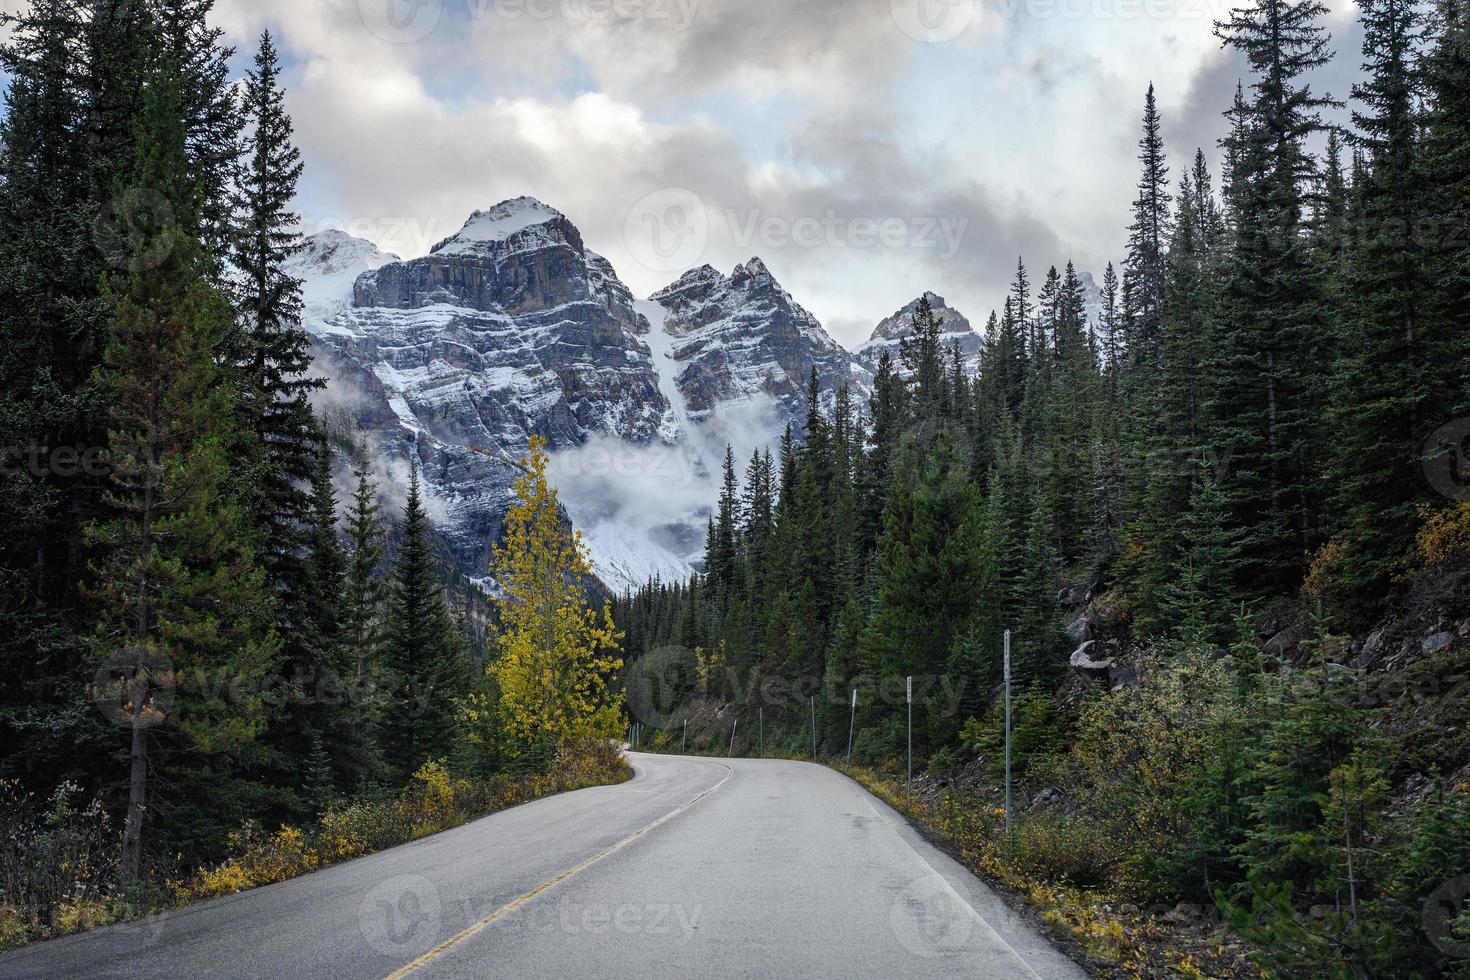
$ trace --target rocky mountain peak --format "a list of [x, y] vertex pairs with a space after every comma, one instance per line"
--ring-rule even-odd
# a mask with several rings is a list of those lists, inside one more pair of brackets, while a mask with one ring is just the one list
[[964, 334], [973, 333], [973, 326], [965, 316], [949, 306], [944, 298], [931, 291], [926, 291], [922, 297], [916, 298], [904, 307], [879, 323], [869, 341], [893, 341], [912, 334], [912, 322], [922, 299], [927, 299], [934, 314], [940, 319], [942, 331], [947, 334]]
[[526, 239], [525, 246], [531, 247], [563, 241], [579, 252], [585, 250], [580, 233], [562, 213], [532, 197], [523, 196], [502, 202], [488, 209], [475, 211], [456, 234], [436, 244], [429, 254], [446, 256], [481, 254], [498, 250], [506, 243]]
[[913, 334], [912, 320], [923, 299], [927, 299], [934, 315], [940, 319], [946, 346], [957, 343], [971, 373], [978, 369], [979, 354], [983, 346], [983, 338], [975, 332], [971, 323], [963, 314], [949, 306], [945, 299], [932, 291], [926, 292], [880, 322], [875, 329], [870, 340], [859, 348], [856, 355], [869, 370], [876, 371], [885, 351], [897, 364], [902, 340]]

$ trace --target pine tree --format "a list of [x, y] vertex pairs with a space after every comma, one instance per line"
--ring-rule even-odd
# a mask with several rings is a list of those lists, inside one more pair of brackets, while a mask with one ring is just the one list
[[1156, 363], [1161, 354], [1162, 340], [1166, 248], [1170, 233], [1170, 205], [1172, 198], [1168, 189], [1168, 174], [1154, 89], [1151, 82], [1146, 95], [1138, 157], [1142, 170], [1134, 203], [1127, 258], [1123, 274], [1123, 296], [1129, 355], [1134, 363]]
[[347, 521], [347, 534], [350, 552], [345, 574], [341, 616], [344, 641], [353, 655], [354, 687], [362, 697], [365, 683], [379, 672], [381, 654], [383, 583], [380, 573], [384, 552], [384, 525], [380, 515], [376, 484], [372, 482], [368, 454], [363, 446], [354, 473], [356, 487]]
[[268, 627], [269, 604], [229, 489], [227, 452], [234, 434], [235, 408], [213, 356], [231, 324], [228, 303], [207, 281], [207, 266], [196, 238], [198, 189], [189, 176], [176, 76], [166, 63], [150, 84], [138, 130], [138, 185], [170, 189], [170, 219], [141, 229], [158, 261], [141, 263], [109, 280], [106, 297], [115, 319], [97, 383], [109, 407], [111, 488], [106, 498], [109, 517], [92, 525], [89, 536], [101, 555], [97, 563], [97, 655], [112, 671], [131, 730], [131, 773], [122, 864], [125, 882], [137, 881], [143, 852], [143, 825], [155, 792], [149, 785], [151, 727], [169, 721], [159, 738], [176, 751], [185, 739], [190, 750], [208, 755], [230, 750], [258, 735], [266, 719], [258, 694], [233, 701], [189, 694], [209, 686], [183, 685], [171, 713], [153, 685], [181, 675], [212, 683], [227, 677], [245, 693], [271, 667], [275, 648]]
[[1342, 584], [1362, 616], [1378, 611], [1392, 593], [1391, 577], [1411, 546], [1417, 522], [1417, 505], [1426, 501], [1418, 471], [1421, 451], [1429, 433], [1443, 421], [1434, 417], [1440, 392], [1433, 381], [1421, 306], [1428, 286], [1417, 230], [1424, 226], [1423, 203], [1430, 197], [1418, 159], [1419, 87], [1416, 60], [1421, 31], [1416, 7], [1401, 0], [1368, 0], [1360, 5], [1367, 80], [1352, 90], [1359, 107], [1352, 114], [1367, 159], [1354, 189], [1357, 230], [1348, 265], [1349, 323], [1334, 401], [1334, 428], [1341, 433], [1340, 451], [1334, 455], [1338, 507], [1350, 552], [1342, 572]]
[[1252, 94], [1230, 145], [1235, 247], [1222, 289], [1221, 328], [1210, 371], [1215, 377], [1211, 442], [1216, 458], [1231, 460], [1230, 476], [1223, 486], [1234, 522], [1242, 529], [1242, 584], [1260, 592], [1290, 590], [1300, 582], [1307, 557], [1321, 539], [1322, 493], [1319, 457], [1328, 441], [1320, 437], [1326, 396], [1320, 361], [1327, 332], [1322, 273], [1313, 264], [1305, 212], [1306, 190], [1315, 181], [1315, 164], [1305, 145], [1308, 137], [1321, 129], [1320, 110], [1333, 103], [1314, 94], [1302, 76], [1329, 61], [1328, 37], [1319, 23], [1327, 9], [1315, 1], [1255, 0], [1215, 27], [1223, 42], [1243, 52], [1253, 72]]
[[239, 278], [238, 314], [242, 329], [236, 361], [241, 405], [253, 434], [242, 446], [240, 467], [250, 493], [248, 501], [272, 588], [280, 595], [278, 627], [284, 639], [287, 670], [304, 669], [311, 653], [307, 540], [311, 502], [306, 491], [314, 473], [319, 434], [308, 396], [325, 383], [309, 377], [308, 340], [299, 323], [301, 312], [300, 283], [284, 272], [283, 263], [297, 250], [299, 217], [289, 210], [303, 167], [292, 141], [292, 126], [279, 85], [279, 65], [271, 35], [265, 34], [243, 88], [243, 110], [252, 125], [248, 157], [238, 178], [240, 227], [234, 231], [232, 261]]
[[399, 552], [394, 570], [384, 642], [384, 679], [391, 685], [381, 724], [383, 756], [401, 779], [414, 772], [428, 759], [447, 758], [453, 746], [457, 699], [467, 694], [465, 653], [457, 637], [434, 555], [416, 467], [411, 472]]
[[[52, 453], [60, 446], [100, 446], [105, 440], [93, 374], [101, 361], [108, 311], [99, 293], [107, 258], [95, 243], [98, 217], [117, 180], [99, 187], [92, 174], [105, 163], [90, 156], [88, 94], [79, 83], [75, 52], [83, 47], [88, 29], [73, 1], [41, 0], [4, 21], [8, 38], [0, 47], [0, 68], [8, 77], [0, 119], [0, 338], [0, 437], [6, 473], [0, 500], [0, 524], [6, 528], [0, 551], [0, 667], [8, 681], [0, 689], [0, 744], [6, 745], [0, 772], [38, 782], [75, 774], [82, 783], [95, 782], [109, 731], [102, 730], [76, 683], [89, 657], [83, 639], [91, 627], [77, 598], [87, 559], [82, 527], [98, 512], [104, 479], [94, 466], [63, 474], [58, 467], [28, 465], [11, 454]], [[135, 141], [129, 138], [106, 164], [115, 173], [130, 172]]]

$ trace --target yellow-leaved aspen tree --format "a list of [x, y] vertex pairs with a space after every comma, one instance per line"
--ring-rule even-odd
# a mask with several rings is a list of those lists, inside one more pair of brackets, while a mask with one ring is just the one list
[[622, 694], [611, 690], [610, 681], [623, 664], [618, 651], [622, 637], [614, 625], [609, 603], [599, 612], [589, 602], [586, 589], [593, 570], [580, 531], [568, 536], [561, 522], [557, 495], [545, 477], [548, 460], [545, 439], [533, 436], [522, 474], [514, 483], [515, 500], [506, 518], [504, 537], [493, 554], [492, 571], [500, 587], [501, 632], [498, 640], [499, 656], [490, 668], [497, 678], [509, 733], [530, 750], [564, 749], [589, 740], [614, 738], [620, 730]]

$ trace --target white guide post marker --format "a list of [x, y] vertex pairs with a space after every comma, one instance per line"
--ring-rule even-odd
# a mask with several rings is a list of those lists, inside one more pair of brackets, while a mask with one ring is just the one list
[[815, 696], [810, 697], [810, 705], [812, 736], [812, 758], [814, 762], [817, 757], [816, 715], [815, 714]]
[[908, 757], [907, 768], [907, 792], [912, 795], [912, 773], [913, 767], [912, 734], [913, 679], [910, 675], [906, 681], [906, 691], [908, 722], [907, 753]]
[[1011, 782], [1011, 743], [1012, 729], [1011, 706], [1011, 630], [1006, 630], [1004, 634], [1003, 665], [1005, 709], [1005, 818], [1007, 834], [1011, 831], [1012, 815]]
[[855, 728], [855, 714], [858, 696], [858, 692], [855, 688], [852, 692], [851, 705], [851, 709], [850, 732], [846, 761], [850, 766]]
[[733, 757], [733, 750], [738, 724], [738, 718], [735, 718], [732, 722], [732, 733], [727, 757]]

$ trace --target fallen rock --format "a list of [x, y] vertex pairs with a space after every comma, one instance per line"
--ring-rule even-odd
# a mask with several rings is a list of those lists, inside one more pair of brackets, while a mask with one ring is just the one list
[[1454, 634], [1446, 631], [1437, 633], [1424, 639], [1421, 645], [1421, 649], [1424, 654], [1433, 654], [1445, 649], [1451, 645], [1455, 638]]
[[1166, 921], [1180, 925], [1190, 925], [1199, 921], [1203, 914], [1202, 908], [1197, 904], [1185, 902], [1180, 902], [1171, 910], [1165, 913], [1163, 917]]
[[1093, 640], [1088, 640], [1080, 645], [1072, 655], [1070, 661], [1070, 667], [1090, 677], [1097, 676], [1106, 677], [1115, 662], [1115, 658], [1094, 659], [1098, 644]]

